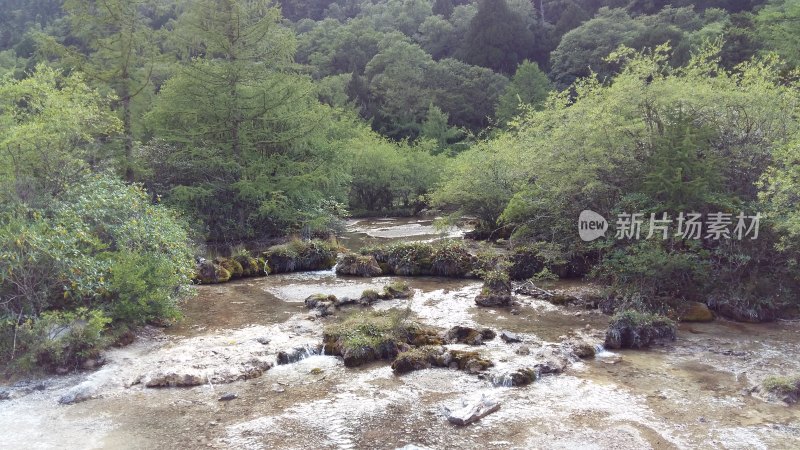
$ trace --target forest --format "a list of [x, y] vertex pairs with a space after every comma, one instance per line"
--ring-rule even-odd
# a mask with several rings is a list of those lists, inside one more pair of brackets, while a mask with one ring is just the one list
[[[613, 309], [666, 315], [675, 301], [703, 302], [720, 316], [755, 322], [797, 317], [800, 309], [800, 3], [795, 0], [319, 0], [0, 0], [0, 362], [16, 371], [60, 367], [80, 361], [139, 326], [170, 323], [180, 318], [182, 302], [191, 301], [197, 261], [214, 247], [253, 253], [290, 238], [324, 240], [342, 231], [348, 217], [411, 216], [436, 210], [445, 224], [468, 220], [476, 227], [470, 236], [539, 261], [521, 278], [576, 277], [604, 282]], [[580, 240], [577, 225], [582, 210], [593, 210], [610, 220], [627, 212], [676, 218], [682, 213], [727, 214], [732, 235], [738, 214], [760, 218], [758, 235], [725, 239], [664, 232], [664, 238]], [[54, 338], [64, 326], [71, 330], [66, 339]]]

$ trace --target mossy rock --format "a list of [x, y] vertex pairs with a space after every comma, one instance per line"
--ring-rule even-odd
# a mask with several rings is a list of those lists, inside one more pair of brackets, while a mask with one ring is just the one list
[[320, 240], [303, 241], [297, 239], [284, 244], [271, 247], [261, 255], [272, 273], [285, 273], [299, 271], [325, 270], [333, 268], [336, 263], [336, 257], [338, 253], [338, 249], [335, 244]]
[[326, 327], [323, 334], [324, 353], [343, 357], [346, 367], [352, 367], [361, 365], [374, 360], [383, 359], [391, 360], [402, 350], [407, 349], [408, 329], [412, 324], [400, 311], [387, 311], [383, 312], [367, 312], [354, 314], [346, 318], [342, 323]]
[[489, 360], [484, 358], [479, 352], [459, 350], [452, 350], [448, 352], [450, 354], [451, 358], [450, 366], [472, 373], [478, 373], [494, 366], [494, 363]]
[[219, 257], [214, 259], [214, 262], [219, 265], [226, 269], [230, 274], [230, 279], [235, 279], [243, 277], [243, 267], [239, 262], [234, 259], [228, 258]]
[[379, 276], [383, 273], [374, 256], [370, 255], [361, 255], [353, 253], [349, 253], [340, 258], [336, 266], [336, 273], [340, 275], [345, 275], [367, 277]]
[[537, 378], [537, 371], [532, 368], [521, 368], [509, 374], [510, 382], [511, 386], [523, 386], [533, 383]]
[[243, 275], [241, 276], [248, 277], [257, 276], [261, 274], [259, 268], [258, 261], [256, 258], [246, 255], [238, 255], [233, 258], [237, 262], [242, 266], [243, 270]]
[[496, 337], [496, 333], [492, 330], [488, 328], [479, 329], [463, 326], [453, 326], [445, 335], [445, 341], [452, 344], [455, 343], [460, 343], [470, 345], [481, 345], [486, 341], [494, 339]]
[[771, 376], [766, 378], [762, 383], [762, 388], [771, 396], [790, 404], [796, 403], [800, 398], [800, 375], [796, 375], [792, 376]]
[[385, 296], [391, 299], [403, 299], [411, 297], [413, 293], [410, 287], [407, 283], [401, 281], [397, 281], [389, 284], [384, 287], [384, 296]]
[[400, 353], [390, 366], [395, 374], [402, 374], [414, 371], [435, 367], [446, 367], [445, 355], [446, 349], [442, 346], [422, 346]]
[[380, 294], [375, 290], [369, 289], [363, 291], [360, 297], [360, 301], [365, 304], [370, 304], [374, 303], [380, 299]]
[[454, 241], [444, 241], [432, 246], [431, 265], [431, 274], [436, 276], [449, 277], [466, 277], [472, 274], [477, 261], [476, 257], [470, 254], [467, 248], [462, 242]]
[[629, 348], [636, 349], [646, 348], [657, 342], [666, 341], [674, 341], [676, 337], [676, 326], [674, 322], [666, 317], [659, 315], [639, 312], [632, 310], [624, 310], [613, 316], [606, 334], [605, 347], [611, 349]]
[[224, 283], [230, 280], [231, 276], [230, 272], [223, 267], [209, 260], [205, 260], [197, 264], [195, 281], [201, 284], [209, 284]]

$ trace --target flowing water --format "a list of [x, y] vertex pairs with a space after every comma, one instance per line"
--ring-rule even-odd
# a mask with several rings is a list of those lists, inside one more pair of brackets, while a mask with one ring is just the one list
[[[768, 374], [800, 372], [800, 324], [784, 322], [760, 325], [717, 321], [705, 324], [682, 324], [676, 343], [646, 351], [607, 352], [598, 344], [608, 319], [600, 313], [519, 297], [520, 305], [510, 309], [479, 308], [472, 302], [480, 287], [479, 281], [430, 278], [404, 278], [415, 290], [414, 298], [376, 303], [374, 309], [409, 308], [421, 321], [442, 328], [458, 325], [479, 326], [516, 333], [524, 342], [507, 344], [497, 337], [479, 349], [496, 364], [484, 377], [447, 369], [428, 369], [396, 377], [385, 362], [352, 369], [344, 367], [340, 359], [316, 352], [324, 325], [340, 319], [347, 311], [323, 319], [311, 316], [302, 301], [313, 292], [357, 297], [363, 289], [384, 287], [390, 278], [339, 278], [331, 271], [267, 276], [200, 288], [198, 296], [185, 305], [185, 321], [167, 330], [146, 329], [132, 346], [109, 351], [107, 364], [99, 370], [17, 384], [14, 399], [0, 401], [2, 448], [157, 448], [334, 449], [365, 448], [394, 449], [412, 444], [424, 448], [562, 448], [566, 449], [717, 448], [745, 449], [800, 448], [800, 408], [765, 401], [750, 391]], [[386, 240], [427, 240], [441, 237], [430, 221], [398, 220], [353, 221], [343, 243], [352, 248]], [[546, 375], [525, 387], [510, 387], [511, 372], [563, 355], [563, 341], [578, 335], [599, 345], [594, 359], [571, 359], [562, 375]], [[197, 387], [148, 389], [136, 381], [144, 374], [177, 366], [197, 370], [209, 381]], [[449, 425], [442, 410], [485, 395], [500, 401], [500, 410], [467, 427]], [[299, 348], [299, 362], [274, 367], [254, 378], [222, 384], [213, 380], [238, 377], [254, 359], [274, 360], [277, 351]], [[94, 398], [74, 405], [58, 405], [58, 397], [81, 383], [95, 386]], [[596, 288], [586, 283], [559, 282], [556, 287], [576, 294]], [[236, 393], [236, 400], [218, 401], [223, 393]], [[456, 236], [460, 230], [448, 230], [445, 235]]]

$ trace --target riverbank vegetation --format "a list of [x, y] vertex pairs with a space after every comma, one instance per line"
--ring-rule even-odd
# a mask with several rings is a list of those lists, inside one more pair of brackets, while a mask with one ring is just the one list
[[[351, 215], [417, 214], [434, 209], [449, 217], [469, 217], [478, 225], [472, 236], [500, 243], [509, 252], [507, 274], [513, 280], [592, 277], [609, 285], [609, 309], [672, 315], [676, 302], [704, 302], [722, 316], [759, 322], [797, 315], [800, 278], [797, 259], [800, 134], [797, 3], [789, 0], [691, 2], [459, 0], [300, 1], [178, 0], [42, 0], [34, 3], [8, 0], [0, 16], [0, 362], [17, 367], [74, 368], [96, 357], [98, 348], [143, 323], [167, 324], [180, 316], [179, 302], [190, 294], [191, 281], [219, 282], [244, 276], [332, 268], [339, 248], [328, 241]], [[474, 254], [461, 244], [447, 242], [435, 245], [401, 244], [346, 255], [339, 273], [351, 275], [397, 275], [483, 276], [498, 268], [498, 257]], [[730, 214], [733, 238], [691, 237], [670, 232], [645, 238], [650, 213], [675, 217], [689, 212]], [[584, 243], [575, 231], [578, 214], [589, 208], [613, 224], [604, 237]], [[641, 213], [644, 220], [641, 239], [616, 239], [615, 218], [622, 213]], [[738, 213], [761, 218], [757, 235], [734, 236]], [[209, 257], [202, 246], [241, 249]]]

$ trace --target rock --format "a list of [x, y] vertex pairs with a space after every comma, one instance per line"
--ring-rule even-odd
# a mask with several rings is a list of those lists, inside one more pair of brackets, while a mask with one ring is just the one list
[[217, 257], [219, 258], [214, 258], [213, 262], [217, 264], [227, 270], [230, 274], [230, 279], [237, 279], [243, 277], [243, 266], [237, 261], [233, 259], [229, 258]]
[[496, 294], [489, 293], [485, 294], [480, 294], [476, 297], [475, 302], [478, 306], [489, 307], [501, 307], [510, 306], [513, 302], [513, 296], [509, 294]]
[[399, 354], [396, 359], [392, 362], [391, 367], [395, 374], [401, 374], [433, 367], [445, 367], [447, 362], [445, 358], [445, 348], [441, 346], [424, 346], [415, 348]]
[[231, 276], [230, 272], [223, 267], [209, 260], [202, 260], [197, 264], [195, 281], [201, 284], [207, 284], [224, 283], [230, 280]]
[[458, 350], [452, 350], [447, 353], [450, 355], [452, 363], [448, 364], [456, 367], [461, 370], [467, 371], [469, 373], [478, 373], [485, 370], [494, 365], [491, 361], [485, 359], [477, 352]]
[[226, 392], [217, 400], [222, 401], [229, 401], [238, 398], [238, 394], [230, 392]]
[[564, 343], [565, 347], [569, 350], [576, 356], [583, 359], [587, 358], [591, 358], [595, 356], [596, 350], [595, 345], [584, 340], [579, 338], [572, 338], [574, 339], [569, 339]]
[[502, 331], [500, 334], [500, 339], [507, 343], [517, 343], [523, 341], [516, 334], [508, 331]]
[[524, 356], [530, 355], [531, 351], [529, 347], [525, 345], [523, 345], [516, 349], [515, 353], [519, 355]]
[[687, 302], [679, 308], [679, 313], [680, 321], [685, 322], [708, 322], [714, 320], [714, 314], [705, 304], [698, 302]]
[[267, 345], [271, 342], [270, 338], [266, 337], [259, 337], [255, 340], [259, 343], [263, 345]]
[[460, 408], [453, 411], [445, 409], [446, 416], [449, 422], [461, 426], [468, 425], [500, 409], [500, 403], [493, 399], [488, 398], [484, 396], [480, 400], [465, 404]]
[[152, 372], [144, 376], [142, 380], [143, 384], [147, 387], [179, 387], [196, 386], [204, 384], [206, 380], [205, 376], [198, 372], [189, 370], [181, 371], [160, 371]]
[[618, 313], [613, 316], [606, 334], [604, 346], [609, 349], [630, 348], [637, 349], [646, 348], [654, 343], [667, 340], [676, 340], [676, 325], [666, 317], [629, 310], [625, 310]]
[[58, 401], [59, 403], [67, 405], [82, 402], [90, 399], [94, 397], [98, 390], [98, 385], [90, 381], [86, 381], [72, 388], [65, 394], [60, 397]]
[[498, 377], [497, 376], [493, 378], [493, 384], [507, 387], [520, 386], [528, 385], [537, 379], [537, 370], [534, 368], [521, 368]]
[[514, 303], [514, 298], [512, 294], [512, 287], [507, 274], [501, 271], [492, 271], [484, 274], [484, 284], [481, 291], [475, 299], [475, 303], [479, 306], [490, 307], [499, 307], [510, 306]]
[[373, 255], [361, 255], [353, 253], [349, 253], [341, 257], [337, 263], [336, 268], [336, 273], [340, 275], [345, 275], [365, 277], [372, 277], [381, 275], [382, 271], [377, 261]]
[[281, 386], [278, 384], [276, 383], [272, 385], [272, 391], [277, 393], [281, 393], [285, 392], [285, 389]]
[[446, 332], [444, 339], [447, 343], [461, 343], [469, 345], [482, 345], [484, 341], [493, 339], [496, 335], [494, 331], [488, 328], [484, 328], [480, 330], [474, 328], [463, 326], [455, 326]]
[[304, 300], [305, 308], [313, 309], [318, 308], [322, 308], [326, 307], [331, 304], [336, 305], [337, 299], [334, 295], [316, 294], [312, 294]]
[[0, 389], [0, 401], [5, 400], [9, 400], [11, 397], [11, 391], [6, 389], [2, 389], [1, 391]]
[[319, 348], [313, 348], [309, 346], [305, 346], [301, 347], [297, 347], [287, 350], [279, 351], [276, 356], [278, 365], [283, 365], [297, 362], [310, 356], [313, 355], [319, 354]]
[[545, 299], [552, 304], [559, 306], [564, 306], [578, 303], [579, 299], [573, 296], [562, 294], [557, 294], [550, 296], [546, 297]]
[[238, 255], [233, 258], [233, 261], [239, 264], [242, 268], [242, 277], [251, 277], [261, 275], [266, 275], [263, 264], [260, 265], [257, 259], [251, 256], [247, 255]]

